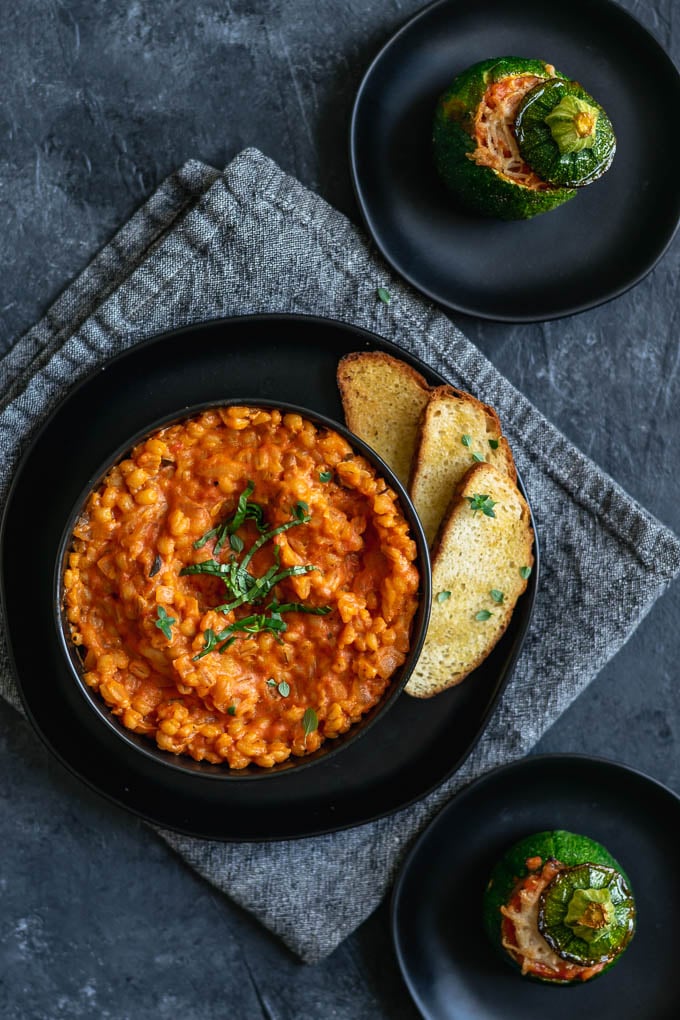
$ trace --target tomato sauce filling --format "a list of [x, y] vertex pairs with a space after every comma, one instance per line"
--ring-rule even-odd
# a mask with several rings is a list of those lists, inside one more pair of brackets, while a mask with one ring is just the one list
[[[506, 77], [488, 86], [478, 107], [474, 125], [474, 135], [477, 145], [475, 151], [469, 154], [469, 158], [478, 165], [489, 167], [513, 182], [537, 191], [553, 190], [553, 186], [542, 180], [521, 157], [514, 132], [514, 120], [520, 103], [529, 90], [546, 79], [533, 75], [517, 75]], [[554, 68], [548, 68], [548, 72], [554, 72]]]
[[[240, 769], [252, 764], [265, 768], [316, 751], [324, 741], [344, 733], [381, 699], [407, 655], [419, 591], [416, 548], [395, 494], [373, 468], [335, 431], [318, 427], [301, 416], [263, 408], [231, 406], [207, 411], [156, 432], [133, 449], [90, 495], [74, 529], [63, 578], [64, 603], [71, 639], [81, 652], [84, 679], [128, 729], [153, 739], [162, 750]], [[234, 588], [219, 571], [231, 569]]]

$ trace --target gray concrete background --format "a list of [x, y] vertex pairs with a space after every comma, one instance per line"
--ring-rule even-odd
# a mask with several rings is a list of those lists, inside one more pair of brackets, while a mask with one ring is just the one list
[[[232, 0], [19, 0], [0, 0], [0, 194], [1, 240], [0, 349], [5, 350], [33, 322], [167, 173], [192, 156], [221, 167], [245, 145], [255, 145], [358, 222], [346, 161], [348, 120], [355, 92], [367, 63], [391, 33], [422, 5], [416, 0]], [[5, 1020], [50, 1020], [63, 1017], [270, 1020], [415, 1020], [418, 1015], [397, 969], [386, 904], [325, 962], [303, 967], [252, 919], [200, 881], [136, 820], [96, 797], [54, 763], [22, 720], [4, 704], [0, 706], [0, 1016]], [[661, 520], [680, 532], [679, 238], [657, 266], [634, 290], [598, 309], [547, 324], [511, 326], [460, 317], [457, 324], [553, 422]], [[680, 652], [677, 583], [657, 604], [619, 654], [542, 740], [536, 752], [585, 751], [633, 764], [680, 792], [680, 706], [676, 673]], [[673, 0], [623, 0], [622, 5], [638, 17], [680, 64], [680, 6]]]

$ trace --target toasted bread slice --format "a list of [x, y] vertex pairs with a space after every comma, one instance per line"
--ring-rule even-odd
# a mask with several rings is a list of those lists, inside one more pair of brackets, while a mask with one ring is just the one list
[[428, 544], [432, 543], [455, 490], [470, 467], [481, 459], [491, 464], [515, 482], [517, 477], [513, 458], [507, 440], [503, 437], [500, 422], [495, 411], [472, 396], [448, 386], [441, 386], [432, 389], [421, 419], [409, 486], [409, 492], [422, 522]]
[[433, 596], [431, 616], [425, 641], [419, 660], [405, 688], [408, 694], [418, 698], [428, 698], [459, 683], [486, 658], [507, 628], [517, 601], [527, 587], [526, 569], [533, 566], [533, 534], [528, 506], [512, 479], [487, 463], [479, 463], [468, 470], [448, 509], [433, 550], [432, 564]]
[[347, 355], [340, 360], [337, 371], [337, 379], [348, 428], [372, 447], [394, 472], [405, 487], [408, 483], [420, 417], [429, 397], [430, 388], [423, 376], [406, 363], [383, 352], [355, 352]]

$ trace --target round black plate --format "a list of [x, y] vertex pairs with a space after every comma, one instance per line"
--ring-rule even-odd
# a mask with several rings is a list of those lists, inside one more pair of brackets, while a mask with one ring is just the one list
[[77, 500], [102, 463], [131, 436], [143, 431], [149, 423], [199, 403], [246, 395], [298, 404], [338, 421], [344, 420], [336, 382], [337, 361], [345, 352], [371, 348], [389, 351], [413, 364], [435, 384], [444, 381], [425, 366], [375, 335], [331, 320], [292, 316], [253, 316], [215, 322], [153, 338], [113, 360], [70, 393], [53, 414], [25, 456], [15, 477], [3, 520], [0, 574], [7, 627], [20, 693], [28, 716], [47, 745], [67, 767], [100, 793], [152, 822], [194, 835], [227, 840], [282, 839], [315, 834], [358, 824], [400, 808], [430, 790], [461, 764], [481, 734], [519, 652], [530, 617], [538, 571], [532, 573], [529, 590], [520, 601], [507, 632], [473, 679], [429, 702], [402, 696], [366, 737], [312, 768], [294, 769], [254, 783], [219, 782], [212, 776], [179, 773], [133, 750], [98, 719], [77, 688], [63, 655], [53, 614], [52, 585], [62, 531]]
[[[440, 0], [417, 14], [387, 43], [367, 71], [356, 97], [350, 132], [351, 167], [356, 194], [365, 222], [381, 252], [401, 276], [439, 303], [454, 310], [484, 318], [518, 322], [544, 321], [587, 309], [623, 293], [647, 274], [665, 251], [676, 230], [680, 214], [680, 191], [677, 180], [680, 140], [669, 128], [680, 105], [680, 75], [660, 45], [634, 18], [610, 0], [576, 0], [555, 4], [539, 0]], [[455, 75], [479, 60], [506, 54], [541, 58], [582, 83], [609, 113], [617, 136], [617, 152], [611, 170], [561, 208], [526, 221], [508, 223], [475, 217], [461, 211], [434, 171], [431, 153], [431, 127], [436, 100]]]
[[[576, 1015], [619, 1020], [665, 1020], [678, 1015], [678, 962], [680, 951], [680, 873], [675, 865], [680, 817], [680, 798], [665, 786], [635, 770], [615, 762], [578, 755], [532, 756], [489, 773], [456, 795], [420, 837], [404, 863], [392, 894], [392, 926], [398, 959], [410, 992], [426, 1020], [524, 1020], [542, 1017], [552, 1020], [572, 1020]], [[587, 835], [604, 844], [629, 874], [638, 910], [638, 927], [632, 942], [613, 969], [581, 986], [554, 987], [527, 979], [505, 962], [486, 939], [481, 920], [481, 898], [493, 864], [517, 839], [536, 831], [559, 828]]]

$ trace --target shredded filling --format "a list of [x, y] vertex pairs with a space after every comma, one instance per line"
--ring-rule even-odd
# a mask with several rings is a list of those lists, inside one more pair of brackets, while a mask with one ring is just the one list
[[[489, 167], [514, 183], [538, 191], [554, 190], [553, 186], [544, 181], [525, 163], [520, 154], [514, 131], [514, 120], [520, 103], [529, 90], [546, 79], [533, 75], [518, 75], [504, 78], [488, 86], [477, 110], [474, 136], [478, 147], [467, 156], [478, 165]], [[548, 74], [554, 73], [554, 68], [547, 66]]]

